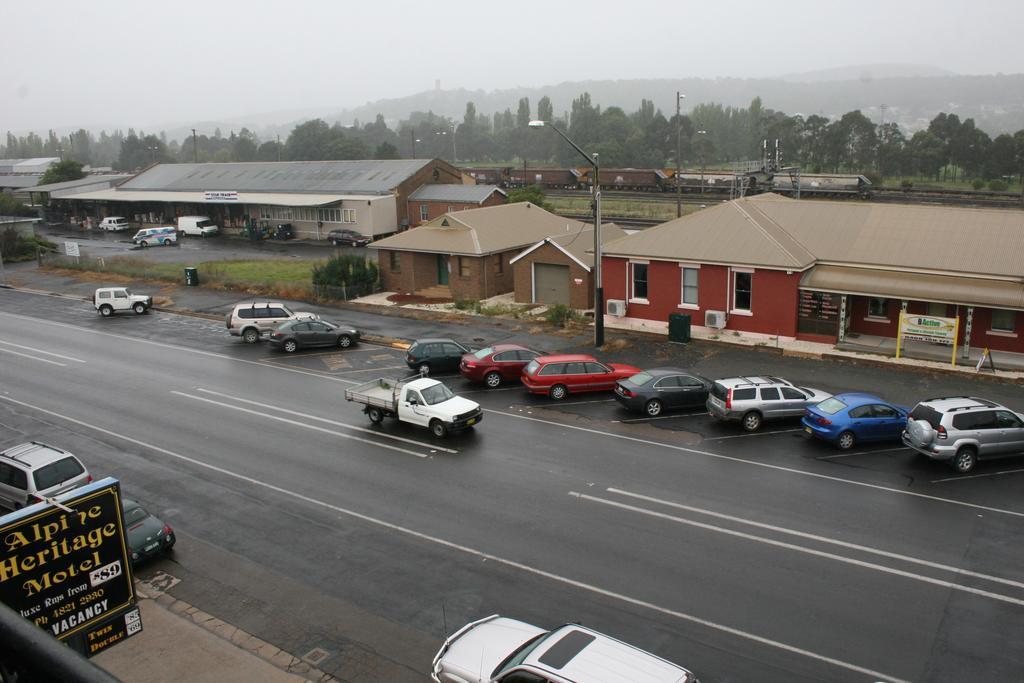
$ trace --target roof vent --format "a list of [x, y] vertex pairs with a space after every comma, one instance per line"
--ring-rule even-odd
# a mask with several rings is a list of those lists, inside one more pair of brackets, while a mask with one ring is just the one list
[[449, 227], [449, 223], [447, 219], [443, 219], [441, 226], [445, 227]]

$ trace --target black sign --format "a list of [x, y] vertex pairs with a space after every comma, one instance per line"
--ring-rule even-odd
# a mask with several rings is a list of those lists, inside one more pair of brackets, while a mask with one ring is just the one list
[[798, 313], [800, 318], [830, 322], [838, 320], [840, 296], [829, 293], [801, 290], [800, 293]]
[[131, 636], [141, 632], [142, 628], [141, 616], [138, 607], [120, 614], [84, 632], [83, 637], [84, 650], [86, 655], [91, 657]]
[[69, 639], [117, 616], [135, 604], [136, 599], [125, 541], [119, 483], [109, 478], [75, 490], [76, 494], [62, 499], [60, 505], [46, 504], [36, 506], [0, 519], [0, 600], [61, 640]]

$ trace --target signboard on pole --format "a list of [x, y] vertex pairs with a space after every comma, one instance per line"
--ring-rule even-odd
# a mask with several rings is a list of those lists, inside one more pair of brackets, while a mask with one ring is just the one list
[[[38, 503], [0, 518], [0, 600], [43, 629], [86, 655], [90, 655], [141, 630], [125, 534], [119, 483], [116, 479], [108, 478], [70, 491], [54, 500]], [[113, 638], [120, 631], [124, 636]]]
[[68, 256], [72, 256], [77, 257], [80, 255], [79, 246], [77, 242], [67, 241], [64, 242], [65, 254]]
[[951, 364], [955, 366], [956, 362], [955, 358], [959, 331], [959, 317], [951, 318], [911, 314], [900, 312], [897, 340], [896, 358], [900, 358], [903, 342], [907, 340], [928, 342], [952, 346]]

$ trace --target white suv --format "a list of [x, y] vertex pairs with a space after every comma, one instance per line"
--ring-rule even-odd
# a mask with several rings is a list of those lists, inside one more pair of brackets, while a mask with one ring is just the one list
[[43, 498], [49, 498], [92, 481], [92, 477], [78, 458], [64, 450], [33, 441], [8, 448], [0, 453], [0, 505], [11, 510], [16, 510], [36, 503]]
[[319, 319], [316, 314], [307, 312], [294, 312], [281, 302], [254, 301], [236, 304], [226, 316], [225, 322], [229, 333], [233, 336], [239, 336], [247, 343], [256, 343], [262, 337], [269, 336], [281, 323], [292, 320]]
[[93, 301], [94, 307], [103, 317], [109, 317], [119, 311], [123, 312], [130, 311], [140, 315], [145, 313], [152, 307], [153, 301], [151, 296], [134, 294], [127, 287], [106, 287], [95, 289]]

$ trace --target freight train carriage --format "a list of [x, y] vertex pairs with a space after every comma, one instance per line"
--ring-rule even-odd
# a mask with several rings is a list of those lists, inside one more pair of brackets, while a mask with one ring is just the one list
[[511, 168], [509, 172], [508, 186], [512, 188], [537, 185], [544, 189], [576, 190], [585, 188], [586, 183], [582, 179], [581, 169], [559, 169], [549, 168], [519, 169]]
[[771, 191], [790, 196], [796, 196], [798, 184], [801, 197], [851, 197], [870, 198], [873, 184], [863, 175], [843, 174], [809, 174], [803, 173], [798, 176], [784, 173], [777, 173], [771, 181]]

